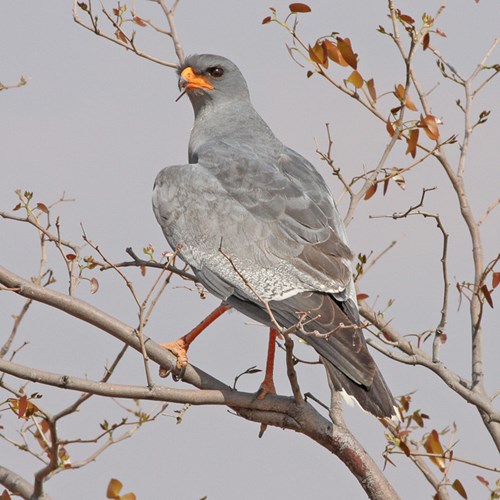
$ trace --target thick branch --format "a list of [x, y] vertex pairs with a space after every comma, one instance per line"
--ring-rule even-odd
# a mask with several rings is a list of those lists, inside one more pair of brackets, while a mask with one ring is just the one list
[[[12, 471], [7, 468], [0, 465], [0, 483], [12, 493], [21, 496], [24, 500], [29, 500], [33, 497], [34, 489], [31, 484], [16, 473]], [[41, 496], [36, 500], [50, 500], [50, 497], [45, 494]]]

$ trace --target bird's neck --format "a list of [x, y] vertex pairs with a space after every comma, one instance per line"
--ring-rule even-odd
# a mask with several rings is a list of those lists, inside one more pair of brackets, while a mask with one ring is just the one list
[[255, 144], [261, 150], [267, 153], [282, 151], [282, 144], [275, 136], [265, 122], [255, 110], [250, 102], [229, 103], [222, 105], [212, 106], [208, 105], [195, 110], [195, 120], [191, 135], [189, 147], [190, 158], [197, 160], [200, 151], [211, 143], [220, 142], [232, 146]]

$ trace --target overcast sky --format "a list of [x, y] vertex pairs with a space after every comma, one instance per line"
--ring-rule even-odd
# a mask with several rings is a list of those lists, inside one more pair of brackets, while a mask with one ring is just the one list
[[[58, 206], [64, 236], [81, 243], [81, 225], [112, 261], [125, 260], [125, 247], [132, 246], [138, 253], [150, 242], [159, 252], [168, 249], [151, 209], [151, 190], [156, 173], [164, 166], [185, 162], [193, 111], [187, 98], [175, 102], [178, 92], [175, 71], [139, 58], [77, 26], [72, 19], [70, 2], [3, 1], [0, 10], [0, 81], [9, 86], [23, 75], [30, 80], [24, 88], [1, 92], [0, 173], [0, 211], [16, 206], [16, 188], [34, 191], [35, 200], [49, 205], [64, 193], [77, 201]], [[46, 485], [53, 498], [103, 498], [110, 477], [118, 478], [141, 499], [240, 499], [366, 498], [358, 484], [338, 459], [301, 435], [272, 428], [259, 440], [259, 426], [231, 415], [224, 407], [190, 408], [181, 426], [165, 417], [140, 429], [132, 439], [112, 447], [85, 469], [60, 473]], [[336, 197], [342, 188], [315, 153], [316, 144], [326, 147], [325, 123], [331, 123], [334, 139], [333, 157], [348, 179], [376, 166], [389, 139], [383, 126], [319, 78], [306, 79], [306, 70], [292, 62], [285, 48], [286, 33], [277, 26], [260, 24], [268, 14], [269, 0], [248, 2], [220, 1], [190, 2], [181, 2], [175, 19], [185, 53], [217, 53], [234, 60], [247, 78], [254, 104], [279, 138], [318, 165]], [[440, 213], [450, 235], [450, 322], [442, 359], [469, 379], [470, 340], [466, 304], [459, 310], [455, 282], [471, 279], [470, 245], [464, 223], [457, 215], [457, 201], [436, 161], [427, 163], [406, 176], [406, 191], [391, 185], [385, 199], [380, 193], [361, 205], [347, 231], [354, 253], [379, 253], [394, 239], [399, 243], [363, 280], [360, 289], [381, 307], [396, 299], [388, 314], [397, 328], [408, 335], [437, 327], [442, 293], [439, 232], [430, 220], [369, 219], [369, 215], [393, 214], [419, 201], [422, 187], [440, 187], [427, 196], [426, 210]], [[16, 345], [29, 341], [16, 361], [61, 373], [97, 379], [122, 346], [105, 334], [40, 305], [34, 305], [24, 323]], [[404, 67], [389, 39], [376, 32], [378, 25], [388, 26], [385, 2], [309, 1], [313, 12], [301, 17], [300, 29], [307, 42], [334, 31], [350, 38], [360, 58], [360, 73], [374, 77], [379, 95], [390, 90], [404, 80]], [[443, 383], [422, 368], [403, 366], [374, 355], [395, 396], [415, 391], [414, 404], [432, 417], [431, 428], [441, 429], [456, 421], [458, 427], [456, 456], [492, 464], [499, 459], [476, 410], [449, 391]], [[233, 312], [222, 318], [193, 345], [189, 358], [198, 366], [231, 385], [234, 377], [252, 365], [264, 367], [267, 344], [266, 330]], [[468, 76], [499, 32], [500, 12], [496, 1], [454, 0], [437, 24], [448, 36], [431, 40], [461, 73]], [[493, 113], [487, 125], [479, 129], [471, 146], [467, 183], [476, 218], [497, 198], [500, 181], [498, 158], [499, 117]], [[185, 282], [175, 278], [174, 287], [164, 295], [146, 332], [158, 342], [167, 342], [185, 333], [218, 303], [210, 297], [203, 301]], [[36, 272], [39, 257], [36, 234], [29, 227], [0, 220], [0, 263], [27, 278]], [[454, 104], [461, 90], [441, 81], [430, 54], [419, 54], [416, 62], [424, 88], [429, 89], [434, 114], [443, 119], [442, 137], [461, 132], [461, 115]], [[79, 296], [132, 325], [137, 321], [133, 300], [118, 277], [99, 274], [100, 292], [91, 296], [83, 283]], [[67, 438], [95, 436], [102, 420], [119, 421], [124, 412], [114, 403], [94, 397], [80, 413], [64, 421], [59, 432]], [[347, 408], [345, 420], [380, 465], [385, 442], [379, 422], [359, 410]], [[387, 467], [387, 475], [403, 498], [430, 498], [432, 490], [407, 459], [396, 457], [397, 468]], [[487, 390], [496, 391], [500, 377], [498, 315], [486, 308], [485, 326]], [[40, 463], [0, 440], [0, 462], [31, 480]], [[139, 27], [136, 44], [162, 59], [176, 60], [169, 40]], [[329, 392], [322, 367], [299, 367], [302, 388], [327, 401]], [[137, 384], [145, 383], [140, 355], [129, 352], [115, 375], [114, 382]], [[460, 477], [471, 498], [487, 498], [487, 492], [474, 477], [490, 474], [455, 464], [451, 479]], [[11, 329], [12, 318], [23, 304], [19, 298], [2, 293], [0, 307], [0, 344]], [[498, 210], [483, 224], [486, 262], [499, 250]], [[75, 397], [30, 384], [29, 392], [41, 391], [43, 406], [54, 413]], [[475, 114], [500, 102], [499, 81], [495, 81], [478, 100]], [[399, 7], [417, 20], [424, 11], [434, 13], [437, 1], [404, 2]], [[162, 26], [166, 25], [157, 4], [138, 1], [138, 14]], [[282, 353], [277, 354], [277, 392], [289, 395]], [[144, 281], [137, 270], [129, 270], [141, 293], [145, 293], [155, 276], [151, 271]], [[60, 279], [54, 288], [65, 291], [64, 275], [55, 250], [48, 253]], [[386, 166], [407, 166], [403, 146], [397, 148]], [[260, 374], [242, 379], [241, 390], [257, 390]], [[0, 425], [11, 428], [18, 422], [0, 412]], [[74, 450], [73, 463], [91, 453], [89, 448]], [[284, 16], [289, 2], [277, 1], [274, 5]], [[310, 360], [316, 357], [304, 345], [299, 353]], [[448, 153], [456, 159], [457, 146]], [[337, 66], [333, 74], [345, 75]]]

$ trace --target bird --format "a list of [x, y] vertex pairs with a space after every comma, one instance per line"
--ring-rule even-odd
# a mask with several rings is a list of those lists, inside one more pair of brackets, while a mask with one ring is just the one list
[[188, 96], [194, 111], [194, 122], [188, 148], [188, 163], [165, 167], [156, 177], [153, 193], [153, 211], [169, 244], [190, 267], [201, 284], [222, 301], [221, 306], [189, 334], [165, 346], [178, 356], [178, 367], [187, 365], [187, 349], [196, 336], [227, 309], [232, 308], [270, 328], [268, 359], [261, 397], [275, 391], [272, 376], [275, 338], [285, 328], [316, 349], [335, 390], [356, 401], [363, 410], [379, 418], [396, 416], [396, 402], [369, 352], [361, 326], [351, 266], [353, 254], [349, 247], [345, 227], [332, 195], [323, 178], [309, 161], [279, 140], [253, 106], [246, 80], [237, 66], [225, 57], [209, 54], [196, 54], [187, 57], [178, 67], [179, 89]]

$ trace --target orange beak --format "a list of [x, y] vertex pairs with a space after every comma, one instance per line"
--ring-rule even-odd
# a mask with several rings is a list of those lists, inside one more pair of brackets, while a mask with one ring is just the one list
[[182, 71], [181, 76], [179, 83], [180, 88], [187, 90], [194, 89], [204, 89], [213, 90], [214, 86], [204, 77], [195, 73], [191, 67], [187, 67]]

